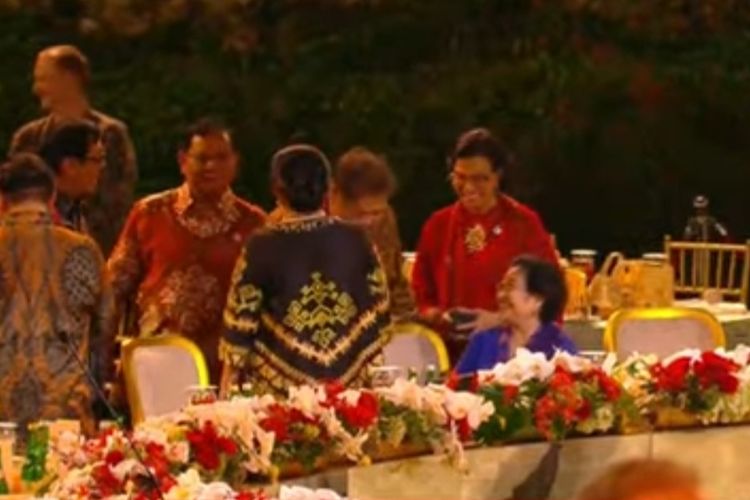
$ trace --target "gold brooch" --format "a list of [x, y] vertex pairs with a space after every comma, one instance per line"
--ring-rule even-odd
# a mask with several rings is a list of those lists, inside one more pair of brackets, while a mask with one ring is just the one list
[[483, 226], [480, 224], [476, 224], [467, 231], [465, 238], [465, 244], [469, 253], [475, 253], [485, 249], [487, 236]]

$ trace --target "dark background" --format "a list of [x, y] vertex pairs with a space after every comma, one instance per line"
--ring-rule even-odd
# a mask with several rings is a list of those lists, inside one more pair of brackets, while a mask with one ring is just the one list
[[445, 158], [458, 134], [467, 127], [488, 125], [511, 146], [519, 161], [509, 191], [538, 210], [564, 252], [574, 247], [624, 250], [631, 254], [660, 248], [663, 235], [681, 233], [693, 195], [701, 191], [711, 197], [713, 211], [726, 222], [737, 241], [750, 236], [750, 167], [750, 2], [727, 0], [163, 0], [0, 0], [0, 144], [7, 145], [14, 128], [39, 114], [29, 87], [34, 54], [49, 43], [77, 43], [89, 56], [95, 73], [93, 98], [96, 107], [127, 122], [137, 147], [141, 176], [137, 191], [142, 195], [179, 183], [175, 154], [176, 138], [185, 125], [203, 114], [221, 117], [232, 126], [244, 162], [237, 190], [268, 209], [273, 205], [267, 187], [268, 161], [274, 150], [295, 136], [320, 145], [332, 158], [354, 144], [363, 144], [386, 154], [397, 174], [401, 189], [394, 201], [407, 247], [412, 247], [428, 214], [453, 199], [446, 177]]

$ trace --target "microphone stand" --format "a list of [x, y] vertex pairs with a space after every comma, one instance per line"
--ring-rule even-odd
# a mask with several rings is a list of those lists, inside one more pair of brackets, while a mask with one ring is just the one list
[[93, 389], [104, 405], [107, 411], [114, 420], [117, 426], [123, 433], [129, 447], [133, 453], [136, 459], [146, 472], [149, 483], [151, 483], [152, 488], [156, 489], [160, 499], [164, 500], [164, 496], [158, 480], [145, 461], [142, 455], [135, 445], [130, 434], [123, 427], [123, 418], [114, 408], [110, 403], [104, 391], [87, 365], [77, 352], [77, 345], [71, 336], [66, 331], [60, 331], [56, 333], [58, 338], [66, 346], [71, 357], [73, 357], [81, 370], [85, 375]]

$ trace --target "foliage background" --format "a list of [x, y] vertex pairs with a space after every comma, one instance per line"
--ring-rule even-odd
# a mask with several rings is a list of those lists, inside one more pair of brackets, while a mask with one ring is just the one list
[[49, 43], [77, 43], [89, 56], [95, 69], [94, 100], [97, 107], [128, 122], [137, 147], [141, 170], [140, 195], [178, 183], [174, 144], [183, 127], [204, 113], [221, 117], [232, 126], [245, 163], [238, 190], [269, 209], [272, 204], [267, 188], [267, 165], [272, 152], [295, 136], [320, 144], [332, 157], [360, 142], [388, 155], [402, 186], [395, 201], [407, 247], [413, 244], [428, 213], [453, 200], [445, 175], [445, 158], [460, 130], [477, 125], [491, 126], [514, 150], [518, 159], [510, 192], [538, 209], [563, 250], [578, 246], [639, 252], [659, 248], [663, 234], [681, 232], [694, 193], [703, 192], [738, 240], [750, 236], [749, 160], [750, 88], [750, 3], [745, 0], [0, 0], [0, 62], [0, 143], [7, 144], [15, 127], [38, 114], [29, 76], [35, 53]]

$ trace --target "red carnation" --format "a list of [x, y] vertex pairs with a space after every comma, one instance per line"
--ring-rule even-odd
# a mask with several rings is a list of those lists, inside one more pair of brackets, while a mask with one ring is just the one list
[[347, 425], [355, 429], [366, 429], [373, 425], [377, 420], [379, 413], [379, 405], [377, 397], [373, 394], [369, 392], [362, 392], [358, 400], [356, 405], [347, 405], [344, 400], [340, 400], [336, 407], [337, 412]]
[[116, 478], [107, 464], [99, 464], [92, 471], [92, 476], [99, 492], [103, 498], [119, 494], [122, 487], [121, 482]]
[[599, 386], [608, 401], [613, 402], [619, 399], [621, 395], [621, 388], [613, 379], [601, 370], [598, 369], [593, 371]]
[[207, 470], [212, 471], [218, 469], [221, 463], [220, 458], [220, 453], [231, 456], [238, 452], [238, 446], [230, 439], [219, 435], [214, 425], [211, 421], [207, 421], [201, 429], [192, 430], [187, 433], [187, 439], [190, 444], [195, 458], [198, 462], [200, 466]]
[[517, 396], [519, 392], [519, 387], [514, 385], [509, 385], [502, 388], [503, 392], [503, 400], [505, 404], [509, 404], [513, 402], [513, 401]]
[[125, 456], [123, 452], [119, 450], [112, 450], [108, 452], [104, 459], [105, 463], [109, 466], [115, 466], [124, 460]]
[[670, 392], [678, 392], [686, 389], [686, 380], [692, 360], [687, 357], [682, 357], [672, 361], [669, 365], [665, 366], [658, 364], [652, 368], [652, 373], [656, 380], [656, 384], [658, 389]]
[[700, 360], [695, 363], [694, 370], [696, 376], [702, 389], [706, 389], [716, 385], [723, 393], [732, 394], [736, 392], [739, 385], [739, 379], [733, 374], [739, 370], [739, 366], [731, 360], [710, 351], [703, 353]]

